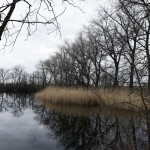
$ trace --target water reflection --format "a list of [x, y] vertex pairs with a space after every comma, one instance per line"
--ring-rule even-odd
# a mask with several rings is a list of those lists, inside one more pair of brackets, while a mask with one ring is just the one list
[[[63, 149], [76, 149], [91, 150], [91, 149], [95, 150], [104, 149], [108, 150], [110, 149], [119, 150], [126, 149], [124, 150], [131, 149], [135, 150], [138, 149], [149, 149], [149, 143], [148, 134], [147, 121], [143, 113], [145, 112], [137, 113], [130, 113], [118, 111], [108, 110], [99, 111], [99, 112], [91, 110], [91, 113], [86, 113], [90, 116], [84, 116], [81, 112], [81, 115], [73, 113], [69, 114], [69, 111], [65, 110], [66, 114], [61, 112], [63, 107], [68, 108], [65, 106], [60, 106], [60, 111], [57, 106], [55, 107], [52, 105], [51, 109], [46, 109], [45, 107], [41, 107], [36, 113], [37, 114], [36, 118], [40, 123], [45, 125], [50, 131], [52, 130], [53, 132], [49, 132], [49, 135], [54, 137], [59, 141], [57, 142], [65, 148]], [[89, 110], [90, 109], [84, 108], [86, 109], [81, 108], [85, 113], [85, 109]], [[50, 107], [51, 105], [47, 106]]]
[[18, 150], [22, 149], [33, 150], [55, 150], [59, 149], [78, 150], [120, 150], [143, 150], [149, 149], [150, 133], [149, 116], [148, 112], [129, 113], [124, 111], [119, 111], [115, 110], [85, 107], [73, 106], [61, 106], [49, 104], [44, 105], [34, 99], [33, 95], [16, 95], [0, 94], [0, 150]]
[[36, 114], [33, 113], [33, 110], [38, 106], [36, 101], [34, 101], [33, 96], [34, 95], [16, 95], [12, 94], [12, 95], [1, 94], [0, 97], [0, 105], [1, 103], [0, 110], [0, 150], [50, 150], [48, 149], [56, 150], [57, 148], [57, 143], [52, 138], [48, 138], [47, 134], [47, 130], [43, 125], [39, 125], [35, 119]]
[[[0, 112], [8, 111], [12, 113], [14, 116], [19, 117], [22, 115], [23, 115], [23, 111], [27, 108], [31, 106], [32, 106], [33, 99], [33, 95], [31, 98], [29, 95], [22, 95], [10, 94], [0, 93]], [[32, 103], [31, 101], [32, 99]]]

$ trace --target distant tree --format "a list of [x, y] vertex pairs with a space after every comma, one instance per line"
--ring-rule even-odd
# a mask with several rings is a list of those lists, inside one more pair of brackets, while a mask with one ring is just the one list
[[22, 74], [22, 76], [21, 83], [24, 84], [28, 84], [29, 82], [29, 74], [24, 71]]
[[44, 62], [44, 65], [46, 70], [49, 75], [46, 77], [50, 78], [48, 80], [49, 83], [51, 79], [51, 84], [58, 85], [60, 82], [60, 72], [61, 72], [59, 67], [60, 63], [60, 54], [58, 53], [55, 54], [57, 55], [52, 56]]
[[0, 81], [4, 86], [5, 82], [6, 84], [9, 78], [9, 69], [0, 68]]
[[11, 79], [13, 84], [19, 84], [23, 81], [22, 80], [24, 73], [24, 67], [20, 65], [16, 65], [18, 66], [14, 66], [12, 69], [10, 73], [10, 78], [11, 76], [10, 80]]
[[41, 80], [41, 75], [39, 71], [38, 70], [34, 71], [31, 75], [30, 73], [29, 80], [30, 85], [31, 84], [35, 84], [39, 86], [42, 85]]
[[47, 83], [46, 78], [47, 80], [47, 71], [44, 64], [44, 61], [40, 61], [36, 66], [37, 70], [39, 73], [41, 82], [43, 87], [45, 87]]

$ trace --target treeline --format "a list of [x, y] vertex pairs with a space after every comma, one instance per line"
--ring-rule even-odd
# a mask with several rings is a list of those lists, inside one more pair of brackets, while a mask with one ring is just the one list
[[117, 0], [111, 10], [100, 9], [97, 18], [92, 20], [88, 26], [87, 26], [81, 31], [73, 42], [66, 40], [63, 45], [59, 46], [58, 51], [55, 55], [51, 56], [47, 59], [39, 62], [36, 66], [36, 71], [31, 74], [27, 74], [27, 73], [23, 71], [22, 67], [18, 66], [14, 67], [11, 71], [0, 69], [0, 81], [1, 85], [5, 85], [6, 88], [11, 87], [10, 85], [18, 87], [27, 85], [38, 89], [47, 85], [65, 86], [100, 87], [110, 87], [127, 86], [131, 88], [135, 86], [144, 86], [150, 88], [150, 19], [150, 4], [148, 1], [138, 0]]
[[55, 55], [44, 61], [40, 61], [38, 65], [38, 70], [42, 76], [41, 78], [43, 81], [43, 85], [52, 84], [62, 86], [81, 86], [90, 87], [92, 86], [97, 87], [101, 86], [106, 87], [110, 87], [127, 86], [131, 88], [135, 86], [147, 86], [150, 90], [150, 49], [149, 51], [150, 43], [150, 4], [148, 1], [138, 0], [119, 0], [114, 4], [114, 8], [111, 8], [111, 11], [103, 9], [99, 9], [98, 17], [90, 22], [90, 25], [85, 27], [78, 35], [74, 41], [72, 42], [66, 40], [63, 45], [59, 46], [59, 51]]
[[19, 65], [17, 66], [12, 67], [14, 68], [8, 69], [0, 68], [0, 92], [15, 92], [19, 93], [24, 92], [28, 93], [31, 92], [35, 92], [40, 89], [42, 88], [42, 83], [41, 85], [39, 77], [38, 75], [34, 75], [34, 73], [32, 73], [30, 74], [25, 71], [23, 66]]

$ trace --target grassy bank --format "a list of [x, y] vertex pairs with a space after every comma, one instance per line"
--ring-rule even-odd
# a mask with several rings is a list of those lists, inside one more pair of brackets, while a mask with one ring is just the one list
[[[103, 106], [101, 105], [117, 107], [121, 109], [138, 109], [143, 107], [143, 105], [140, 94], [139, 96], [138, 93], [140, 92], [132, 92], [128, 89], [127, 88], [117, 89], [101, 89], [97, 90], [78, 88], [68, 88], [52, 87], [48, 87], [36, 94], [36, 98], [44, 102], [50, 101], [49, 102], [57, 104], [68, 104], [87, 105], [98, 105]], [[149, 103], [146, 104], [149, 105]]]

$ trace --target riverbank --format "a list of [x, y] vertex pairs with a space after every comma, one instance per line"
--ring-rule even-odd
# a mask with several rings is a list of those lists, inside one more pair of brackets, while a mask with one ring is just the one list
[[42, 88], [42, 86], [34, 84], [30, 84], [20, 83], [13, 84], [9, 83], [10, 84], [0, 84], [0, 92], [3, 93], [34, 93], [38, 91]]
[[[70, 88], [50, 87], [51, 86], [47, 87], [41, 91], [35, 94], [36, 98], [44, 102], [48, 101], [55, 104], [60, 104], [64, 105], [68, 104], [83, 105], [88, 105], [90, 106], [95, 105], [106, 106], [110, 106], [121, 109], [139, 109], [144, 107], [142, 102], [141, 97], [139, 94], [139, 91], [132, 91], [126, 88], [112, 89], [113, 88], [105, 89], [97, 89], [99, 90], [92, 89], [74, 88]], [[146, 102], [147, 105], [150, 105], [148, 104], [150, 103]]]

